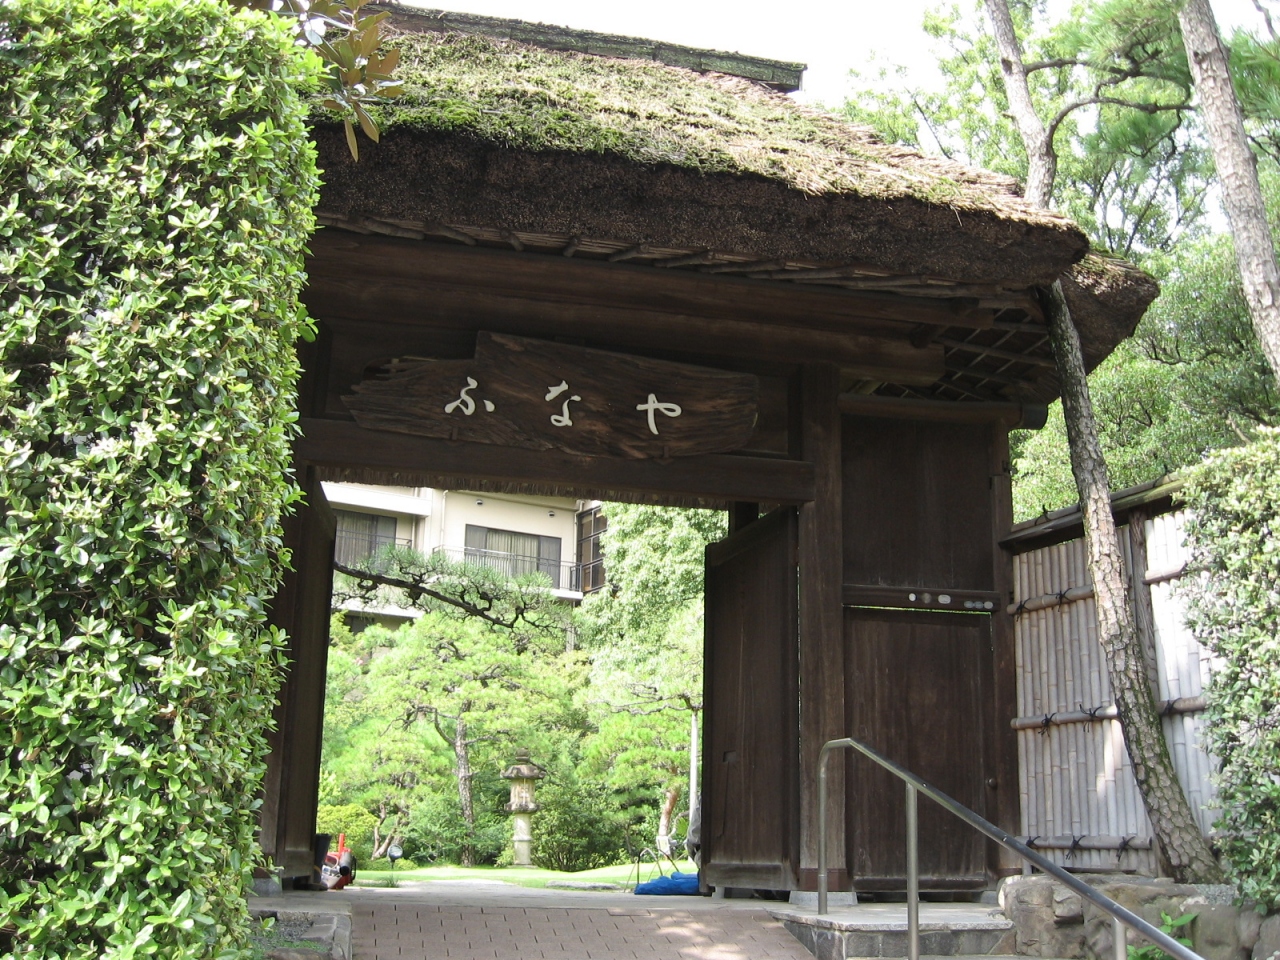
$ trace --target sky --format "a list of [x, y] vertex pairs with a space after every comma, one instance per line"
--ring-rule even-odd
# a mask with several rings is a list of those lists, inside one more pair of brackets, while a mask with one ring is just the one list
[[[639, 2], [603, 0], [404, 0], [412, 5], [533, 21], [806, 63], [805, 85], [798, 97], [803, 100], [837, 106], [844, 100], [850, 68], [865, 68], [874, 59], [909, 67], [915, 84], [928, 87], [937, 75], [929, 39], [920, 28], [926, 10], [943, 5], [943, 0], [798, 0], [764, 3], [753, 0], [646, 0]], [[1251, 0], [1211, 0], [1222, 31], [1227, 32], [1234, 26], [1258, 27], [1262, 22]], [[1050, 0], [1050, 7], [1068, 5], [1062, 0]]]

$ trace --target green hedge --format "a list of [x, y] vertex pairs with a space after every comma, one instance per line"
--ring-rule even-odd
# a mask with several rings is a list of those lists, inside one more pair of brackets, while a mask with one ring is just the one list
[[1193, 514], [1188, 529], [1196, 578], [1188, 578], [1189, 622], [1195, 634], [1222, 661], [1214, 666], [1209, 690], [1210, 712], [1206, 728], [1210, 749], [1222, 760], [1218, 781], [1223, 814], [1216, 826], [1223, 833], [1219, 845], [1242, 895], [1272, 909], [1280, 908], [1280, 430], [1267, 430], [1257, 443], [1216, 454], [1193, 473], [1187, 502]]
[[280, 516], [296, 490], [287, 469], [297, 370], [292, 346], [309, 324], [297, 302], [318, 180], [299, 93], [314, 82], [315, 66], [291, 45], [285, 24], [262, 14], [237, 14], [217, 0], [0, 0], [0, 743], [0, 955], [26, 958], [237, 957], [247, 929], [243, 891], [255, 845], [255, 801], [278, 674], [279, 636], [264, 625], [264, 605], [279, 583]]

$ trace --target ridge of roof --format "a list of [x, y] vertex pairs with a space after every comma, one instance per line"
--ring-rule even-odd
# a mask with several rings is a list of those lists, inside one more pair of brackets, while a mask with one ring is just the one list
[[784, 93], [799, 90], [806, 64], [705, 48], [698, 48], [642, 38], [630, 37], [537, 22], [500, 18], [422, 7], [400, 0], [373, 0], [368, 9], [390, 11], [392, 25], [405, 32], [453, 32], [483, 35], [562, 52], [574, 52], [604, 57], [651, 61], [701, 72], [709, 71], [756, 81]]

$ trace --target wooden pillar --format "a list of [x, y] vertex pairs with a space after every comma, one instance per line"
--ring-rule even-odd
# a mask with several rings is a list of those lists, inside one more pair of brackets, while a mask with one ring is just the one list
[[292, 551], [292, 569], [286, 573], [282, 587], [271, 603], [269, 620], [288, 634], [286, 673], [274, 714], [276, 728], [269, 736], [270, 747], [263, 787], [263, 802], [259, 818], [259, 841], [263, 851], [287, 877], [306, 877], [310, 874], [319, 780], [335, 528], [335, 520], [313, 471], [301, 471], [306, 503], [284, 522], [284, 545]]
[[[1001, 601], [992, 612], [991, 636], [993, 676], [992, 681], [993, 707], [986, 711], [988, 727], [986, 736], [991, 758], [986, 786], [989, 815], [999, 827], [1016, 834], [1021, 826], [1017, 734], [1009, 724], [1017, 714], [1016, 640], [1013, 617], [1006, 612], [1006, 605], [1014, 601], [1013, 555], [998, 542], [1012, 528], [1013, 516], [1008, 428], [1004, 422], [993, 420], [990, 426], [990, 479], [992, 503], [993, 586]], [[992, 841], [989, 845], [989, 868], [996, 876], [1021, 872], [1022, 859]]]
[[[814, 498], [799, 509], [799, 608], [801, 884], [804, 889], [816, 889], [818, 840], [816, 779], [819, 750], [827, 740], [845, 736], [843, 610], [842, 606], [843, 548], [841, 446], [841, 423], [838, 405], [839, 374], [835, 364], [806, 364], [800, 372], [798, 387], [792, 394], [798, 400], [799, 418], [793, 420], [798, 458], [812, 462], [814, 469]], [[845, 859], [845, 809], [838, 796], [828, 797], [827, 854], [830, 890], [850, 889]], [[830, 759], [829, 784], [837, 791], [844, 785], [844, 759], [839, 753]]]

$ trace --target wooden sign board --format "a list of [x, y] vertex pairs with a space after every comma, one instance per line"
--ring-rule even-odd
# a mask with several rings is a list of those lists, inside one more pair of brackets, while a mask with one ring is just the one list
[[481, 331], [474, 360], [407, 360], [394, 363], [387, 378], [361, 382], [343, 400], [362, 428], [539, 450], [556, 449], [583, 455], [658, 459], [733, 451], [746, 445], [756, 423], [759, 387], [756, 376]]

